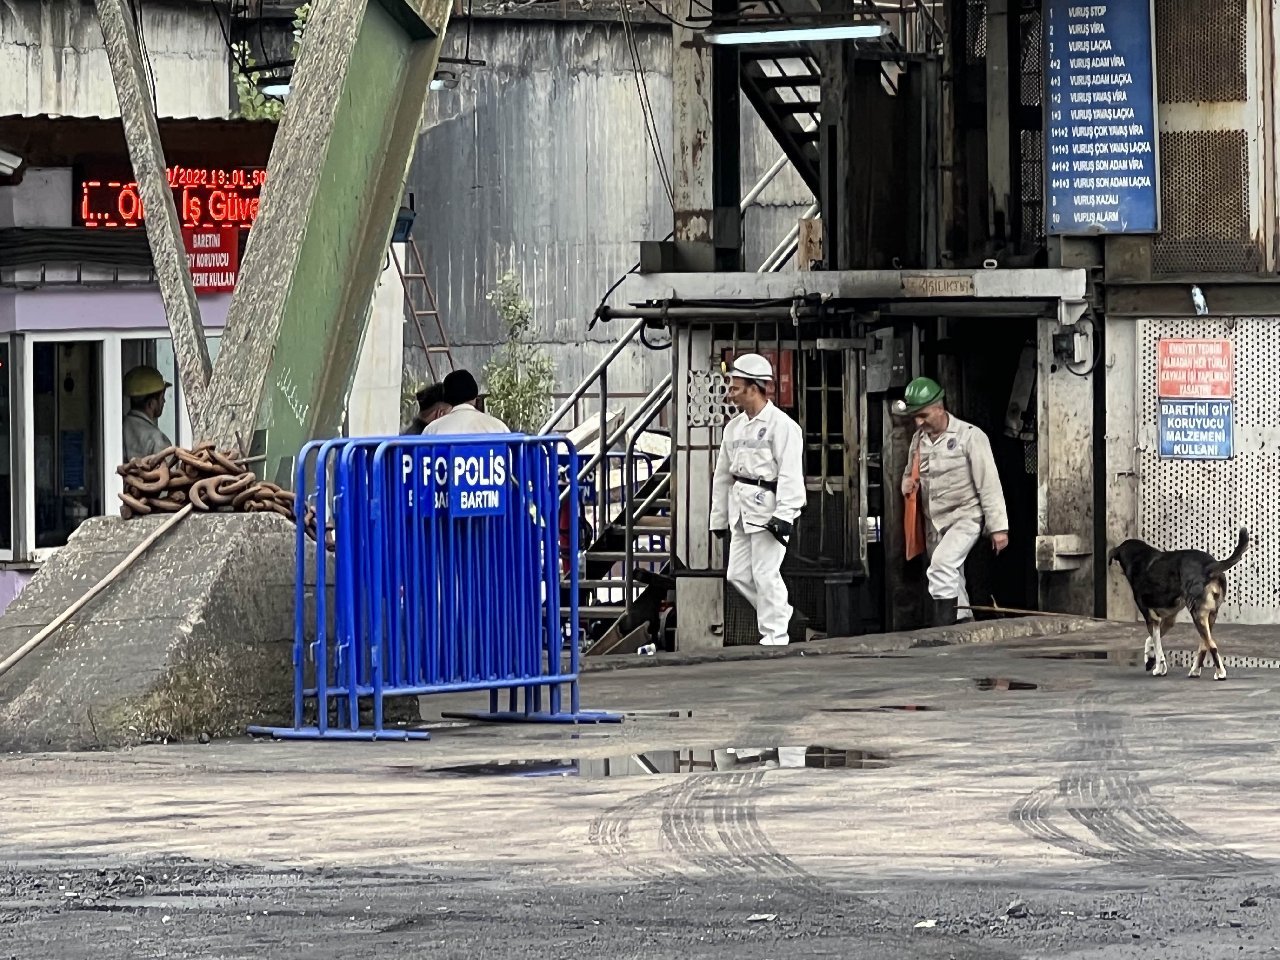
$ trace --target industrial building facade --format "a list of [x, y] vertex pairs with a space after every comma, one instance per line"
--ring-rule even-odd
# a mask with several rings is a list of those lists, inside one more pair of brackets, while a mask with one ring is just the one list
[[[1280, 26], [1269, 3], [1232, 0], [1211, 6], [1176, 0], [1082, 4], [1057, 0], [951, 0], [945, 3], [855, 4], [853, 11], [797, 3], [715, 4], [707, 17], [674, 25], [676, 114], [694, 125], [675, 138], [711, 146], [676, 157], [678, 209], [674, 240], [650, 245], [614, 316], [641, 316], [670, 331], [676, 395], [673, 476], [681, 620], [721, 622], [727, 642], [752, 642], [750, 610], [718, 584], [723, 562], [705, 531], [710, 469], [726, 410], [717, 370], [726, 350], [757, 347], [785, 363], [779, 400], [806, 429], [810, 502], [783, 571], [808, 622], [830, 633], [908, 627], [922, 622], [922, 569], [904, 561], [900, 493], [910, 429], [888, 411], [913, 376], [934, 375], [946, 388], [951, 409], [990, 435], [1010, 508], [1012, 546], [999, 560], [980, 547], [967, 570], [974, 603], [1129, 619], [1135, 615], [1128, 585], [1104, 560], [1109, 549], [1129, 537], [1227, 555], [1243, 525], [1258, 543], [1236, 570], [1222, 619], [1239, 622], [1280, 621], [1271, 538], [1276, 419], [1269, 409], [1280, 317], [1275, 49]], [[804, 222], [794, 271], [758, 274], [737, 241], [731, 198], [744, 183], [734, 159], [733, 103], [752, 101], [821, 202], [820, 222]], [[867, 26], [860, 39], [831, 40], [820, 32], [837, 24]], [[751, 43], [722, 39], [745, 25], [755, 30]]]

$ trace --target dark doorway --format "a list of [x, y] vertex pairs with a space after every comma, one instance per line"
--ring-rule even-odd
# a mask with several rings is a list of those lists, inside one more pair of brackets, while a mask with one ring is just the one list
[[1035, 544], [1037, 508], [1037, 457], [1035, 445], [1034, 392], [1019, 428], [1010, 425], [1009, 410], [1019, 366], [1034, 361], [1034, 351], [1024, 357], [1025, 348], [1035, 346], [1036, 324], [1035, 319], [1006, 318], [950, 319], [946, 338], [938, 344], [939, 371], [948, 390], [948, 406], [956, 415], [982, 429], [989, 437], [1005, 496], [1010, 522], [1010, 547], [997, 558], [985, 537], [971, 554], [966, 569], [971, 603], [1031, 609], [1038, 608], [1038, 580], [1035, 567]]

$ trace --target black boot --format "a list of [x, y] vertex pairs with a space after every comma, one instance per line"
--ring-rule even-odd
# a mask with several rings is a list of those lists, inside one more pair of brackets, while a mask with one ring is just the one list
[[952, 597], [947, 599], [933, 599], [933, 626], [937, 627], [954, 625], [957, 621], [957, 599]]

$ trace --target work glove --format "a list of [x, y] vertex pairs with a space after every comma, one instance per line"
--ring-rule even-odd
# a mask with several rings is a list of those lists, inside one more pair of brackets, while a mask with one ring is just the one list
[[726, 537], [728, 533], [728, 529], [712, 529], [711, 532], [717, 540], [723, 541]]
[[794, 528], [792, 523], [773, 517], [765, 524], [765, 529], [773, 535], [776, 540], [786, 547]]

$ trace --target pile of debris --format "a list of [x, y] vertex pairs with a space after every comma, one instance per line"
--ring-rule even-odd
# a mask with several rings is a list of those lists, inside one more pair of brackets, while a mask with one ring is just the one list
[[177, 513], [189, 504], [198, 512], [274, 512], [293, 520], [295, 495], [273, 483], [262, 481], [246, 468], [246, 462], [235, 453], [218, 451], [213, 443], [203, 443], [191, 450], [175, 447], [169, 447], [150, 457], [134, 459], [118, 467], [117, 472], [123, 478], [125, 489], [119, 496], [122, 503], [120, 513], [124, 519], [161, 513]]

